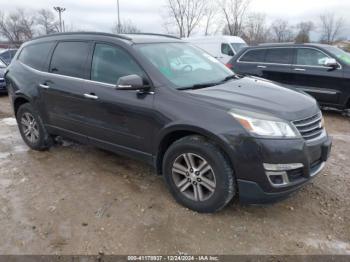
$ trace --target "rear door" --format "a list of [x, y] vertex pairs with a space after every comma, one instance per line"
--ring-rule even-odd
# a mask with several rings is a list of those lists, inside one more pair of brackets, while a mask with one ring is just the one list
[[291, 48], [270, 48], [266, 50], [264, 62], [258, 65], [261, 71], [261, 77], [274, 81], [284, 84], [289, 85], [293, 82], [293, 76], [291, 68], [293, 59], [293, 54], [294, 50]]
[[335, 69], [323, 66], [325, 59], [331, 57], [321, 50], [316, 48], [306, 47], [296, 48], [295, 60], [292, 69], [294, 76], [294, 85], [298, 88], [308, 93], [316, 98], [320, 102], [324, 104], [337, 104], [339, 100], [340, 92], [342, 88], [343, 78], [343, 70], [339, 64], [339, 68]]
[[93, 102], [84, 95], [90, 93], [85, 81], [88, 77], [88, 71], [87, 63], [89, 55], [91, 52], [92, 42], [86, 41], [63, 41], [58, 43], [53, 52], [49, 68], [49, 72], [40, 84], [42, 97], [45, 106], [45, 110], [49, 125], [63, 132], [68, 132], [72, 137], [75, 133], [78, 139], [80, 134], [86, 135], [88, 128], [86, 118], [92, 109]]
[[262, 49], [258, 48], [260, 49], [250, 49], [242, 54], [234, 64], [233, 62], [233, 69], [235, 73], [242, 75], [250, 75], [257, 76], [261, 77], [262, 75], [261, 67], [264, 66], [263, 64], [265, 57], [266, 49]]

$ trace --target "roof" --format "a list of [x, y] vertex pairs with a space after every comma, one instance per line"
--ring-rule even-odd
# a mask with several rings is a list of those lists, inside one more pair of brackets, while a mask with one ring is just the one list
[[223, 35], [219, 35], [215, 36], [204, 36], [192, 37], [184, 38], [182, 39], [191, 42], [199, 42], [203, 41], [210, 42], [216, 42], [220, 41], [231, 42], [241, 43], [245, 43], [243, 39], [237, 36]]
[[294, 43], [263, 43], [265, 44], [260, 44], [256, 46], [252, 46], [253, 48], [260, 47], [258, 48], [275, 47], [306, 47], [326, 47], [330, 45], [315, 43], [304, 43], [300, 44]]
[[144, 33], [122, 34], [115, 34], [99, 32], [69, 32], [65, 33], [58, 33], [37, 37], [32, 40], [45, 39], [51, 39], [49, 38], [58, 39], [73, 38], [74, 36], [95, 37], [107, 37], [122, 40], [126, 42], [133, 43], [147, 43], [170, 42], [178, 42], [182, 40], [172, 35], [167, 35], [151, 33]]

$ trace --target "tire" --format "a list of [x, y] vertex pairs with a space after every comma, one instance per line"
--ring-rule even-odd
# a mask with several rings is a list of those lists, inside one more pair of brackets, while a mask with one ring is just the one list
[[16, 117], [20, 133], [24, 141], [31, 149], [39, 151], [43, 151], [49, 149], [52, 144], [52, 140], [47, 131], [39, 115], [28, 102], [19, 107]]
[[173, 143], [166, 152], [163, 159], [163, 175], [167, 185], [171, 193], [177, 202], [190, 209], [202, 213], [213, 213], [218, 211], [225, 207], [232, 199], [235, 195], [236, 191], [234, 175], [233, 170], [229, 162], [219, 148], [214, 144], [199, 136], [187, 136]]

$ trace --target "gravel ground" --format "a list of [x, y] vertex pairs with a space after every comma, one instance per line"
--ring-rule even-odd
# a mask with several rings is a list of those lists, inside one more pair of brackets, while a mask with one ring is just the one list
[[21, 139], [6, 96], [2, 96], [0, 102], [0, 254], [97, 254], [100, 250], [107, 254], [253, 254], [350, 254], [350, 119], [335, 113], [325, 113], [326, 123], [329, 132], [334, 138], [334, 145], [332, 155], [325, 171], [291, 198], [273, 205], [263, 206], [242, 206], [236, 200], [220, 213], [208, 215], [198, 214], [176, 204], [166, 189], [162, 178], [155, 176], [153, 171], [147, 165], [88, 146], [65, 142], [63, 146], [57, 146], [46, 152], [35, 152], [28, 149]]

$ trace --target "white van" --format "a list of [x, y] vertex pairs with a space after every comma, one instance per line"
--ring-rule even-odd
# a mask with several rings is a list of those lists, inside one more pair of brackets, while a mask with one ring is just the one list
[[224, 64], [228, 63], [231, 58], [238, 52], [243, 48], [248, 46], [245, 41], [241, 38], [236, 36], [230, 36], [224, 35], [222, 36], [208, 36], [196, 37], [182, 38], [186, 41], [189, 42], [198, 47], [204, 50], [216, 58]]

